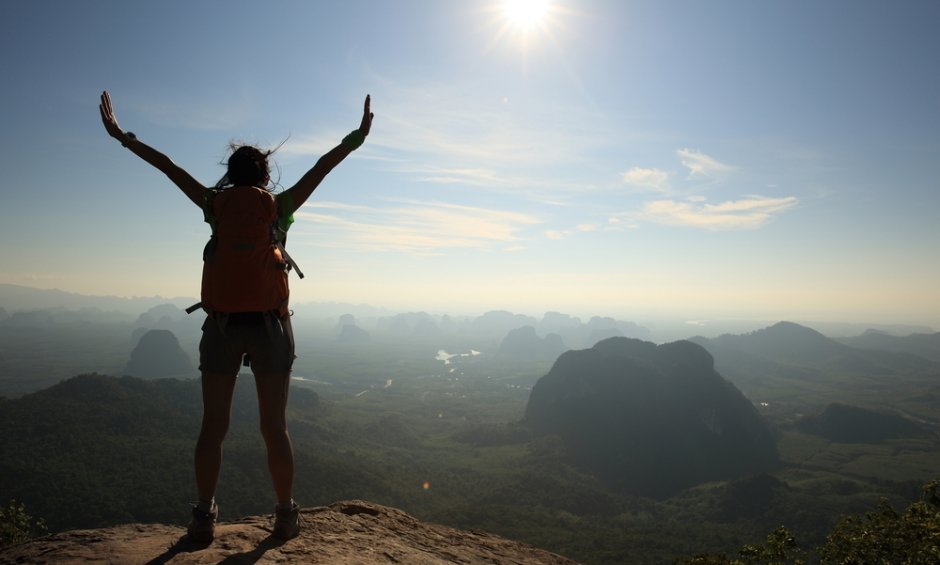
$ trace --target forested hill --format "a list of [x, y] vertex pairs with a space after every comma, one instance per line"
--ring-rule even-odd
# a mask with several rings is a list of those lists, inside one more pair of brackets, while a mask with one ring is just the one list
[[819, 436], [831, 441], [843, 443], [865, 443], [870, 444], [881, 443], [891, 439], [929, 437], [933, 434], [929, 429], [916, 422], [897, 413], [876, 411], [855, 406], [838, 403], [831, 403], [819, 414], [808, 416], [796, 422], [797, 427], [807, 433]]
[[625, 338], [609, 338], [588, 349], [568, 352], [559, 357], [549, 373], [534, 386], [525, 412], [525, 422], [540, 433], [560, 435], [579, 462], [625, 492], [661, 497], [706, 481], [732, 478], [771, 467], [777, 459], [773, 436], [753, 405], [731, 384], [715, 371], [712, 358], [701, 346], [685, 341], [661, 345]]
[[[50, 388], [12, 400], [0, 400], [0, 478], [0, 501], [15, 499], [24, 502], [33, 514], [43, 517], [52, 531], [76, 527], [95, 527], [135, 521], [178, 522], [186, 517], [188, 503], [195, 495], [192, 473], [192, 454], [201, 421], [200, 380], [150, 380], [89, 374], [68, 379]], [[228, 516], [269, 512], [271, 499], [266, 473], [264, 450], [258, 431], [257, 401], [252, 378], [238, 380], [232, 418], [220, 495], [229, 497]], [[319, 402], [316, 393], [296, 386], [291, 392], [289, 410], [299, 432], [315, 417]], [[323, 462], [318, 466], [305, 461], [321, 483], [330, 484], [329, 472], [356, 475], [355, 471]], [[351, 497], [354, 493], [340, 491], [337, 495]]]

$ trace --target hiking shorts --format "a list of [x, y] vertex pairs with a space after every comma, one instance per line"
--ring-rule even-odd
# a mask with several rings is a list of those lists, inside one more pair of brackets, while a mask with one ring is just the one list
[[275, 315], [256, 312], [219, 314], [207, 317], [202, 327], [203, 334], [200, 343], [200, 370], [204, 373], [213, 373], [229, 375], [237, 374], [246, 356], [254, 376], [276, 373], [290, 373], [295, 356], [294, 340], [289, 315], [281, 318]]

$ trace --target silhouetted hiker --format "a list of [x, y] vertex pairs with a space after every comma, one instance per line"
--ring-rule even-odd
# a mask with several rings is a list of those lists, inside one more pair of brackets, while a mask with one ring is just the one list
[[106, 131], [137, 156], [163, 172], [185, 195], [204, 211], [205, 219], [212, 228], [212, 237], [206, 247], [200, 304], [207, 313], [200, 345], [200, 368], [202, 376], [203, 416], [200, 435], [195, 450], [195, 473], [199, 500], [188, 528], [190, 538], [205, 543], [212, 541], [219, 510], [214, 499], [222, 458], [222, 444], [228, 429], [235, 383], [241, 362], [249, 363], [255, 377], [262, 434], [267, 448], [268, 465], [278, 501], [273, 535], [286, 540], [299, 534], [299, 508], [292, 498], [294, 464], [292, 447], [287, 429], [286, 412], [291, 368], [295, 357], [288, 305], [287, 274], [293, 264], [283, 247], [285, 232], [293, 221], [292, 216], [331, 170], [363, 143], [371, 128], [370, 96], [366, 97], [361, 125], [321, 158], [294, 186], [274, 196], [270, 191], [269, 152], [250, 145], [232, 146], [226, 173], [214, 187], [205, 187], [163, 154], [139, 140], [133, 133], [121, 130], [115, 117], [108, 92], [101, 94], [100, 113]]

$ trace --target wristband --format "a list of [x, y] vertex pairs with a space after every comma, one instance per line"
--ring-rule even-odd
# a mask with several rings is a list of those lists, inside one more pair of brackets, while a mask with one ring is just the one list
[[360, 147], [364, 143], [366, 135], [357, 129], [343, 138], [341, 144], [353, 151]]
[[138, 140], [136, 136], [133, 132], [127, 131], [129, 132], [125, 132], [125, 136], [121, 143], [123, 147], [128, 147], [130, 142]]

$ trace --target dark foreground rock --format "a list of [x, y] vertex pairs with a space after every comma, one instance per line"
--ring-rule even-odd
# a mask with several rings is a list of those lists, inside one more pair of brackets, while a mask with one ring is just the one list
[[217, 528], [215, 541], [209, 545], [191, 543], [187, 538], [184, 527], [153, 524], [132, 524], [94, 530], [77, 530], [47, 536], [4, 550], [0, 555], [0, 564], [35, 563], [183, 564], [224, 563], [230, 564], [269, 563], [375, 564], [396, 563], [422, 565], [459, 563], [464, 564], [514, 564], [578, 565], [573, 561], [552, 553], [477, 530], [466, 531], [422, 522], [400, 510], [362, 501], [343, 501], [324, 507], [302, 509], [303, 530], [299, 537], [285, 542], [271, 537], [271, 516], [250, 517], [231, 522], [221, 522]]

